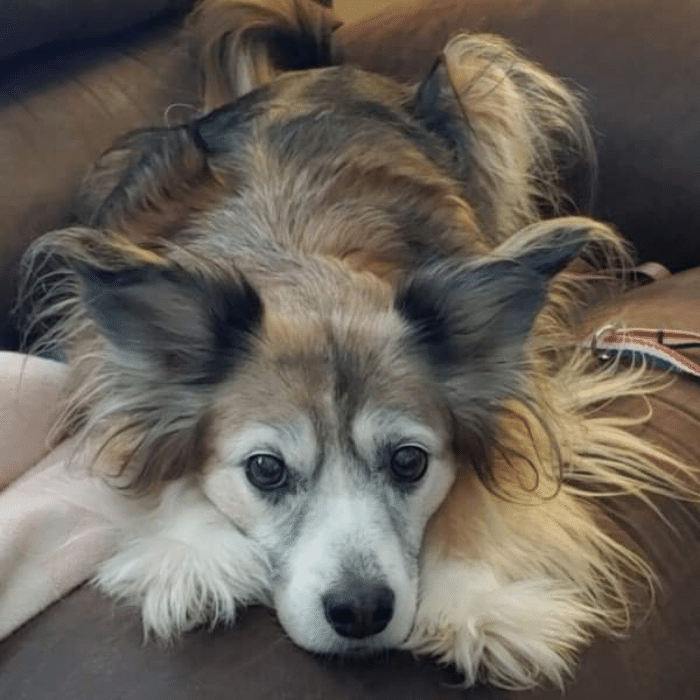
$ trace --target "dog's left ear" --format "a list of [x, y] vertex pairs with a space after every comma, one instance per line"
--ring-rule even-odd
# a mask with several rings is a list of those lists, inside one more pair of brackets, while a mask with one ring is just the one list
[[433, 368], [455, 410], [470, 412], [476, 407], [487, 408], [518, 394], [527, 358], [526, 348], [528, 337], [538, 314], [544, 305], [551, 279], [579, 253], [589, 239], [586, 219], [574, 219], [572, 224], [563, 224], [554, 221], [532, 227], [547, 232], [546, 236], [530, 236], [530, 244], [506, 258], [491, 257], [468, 263], [451, 261], [431, 264], [409, 279], [396, 298], [395, 307], [408, 324], [409, 336], [415, 348]]
[[538, 220], [540, 206], [556, 213], [561, 211], [562, 190], [561, 183], [565, 171], [581, 164], [594, 167], [595, 151], [578, 99], [566, 85], [523, 56], [503, 38], [487, 35], [459, 34], [450, 40], [427, 78], [416, 88], [410, 109], [426, 128], [442, 139], [453, 158], [457, 176], [464, 183], [466, 200], [475, 208], [485, 234], [496, 244], [522, 228]]

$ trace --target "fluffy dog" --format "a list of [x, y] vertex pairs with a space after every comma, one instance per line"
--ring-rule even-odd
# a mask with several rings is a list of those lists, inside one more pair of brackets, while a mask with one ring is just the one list
[[340, 64], [330, 49], [334, 21], [325, 9], [307, 0], [266, 3], [203, 0], [190, 20], [204, 75], [205, 115], [187, 124], [132, 133], [101, 158], [84, 186], [81, 225], [48, 234], [27, 254], [27, 287], [44, 295], [32, 323], [51, 322], [44, 343], [63, 346], [72, 366], [72, 386], [58, 434], [76, 433], [95, 466], [131, 508], [113, 557], [101, 567], [96, 581], [104, 591], [140, 606], [146, 631], [167, 639], [203, 623], [232, 622], [242, 605], [270, 604], [291, 639], [312, 652], [352, 655], [399, 647], [456, 664], [469, 684], [477, 679], [520, 688], [544, 679], [561, 684], [577, 648], [595, 632], [618, 633], [629, 619], [628, 577], [653, 578], [643, 559], [606, 534], [600, 495], [693, 494], [691, 469], [626, 429], [635, 422], [603, 417], [596, 409], [620, 394], [642, 395], [657, 383], [642, 369], [601, 366], [577, 342], [573, 328], [587, 290], [565, 267], [582, 256], [594, 264], [625, 258], [624, 246], [609, 227], [581, 217], [543, 218], [561, 205], [559, 173], [573, 153], [590, 156], [590, 140], [577, 100], [565, 86], [495, 36], [455, 35], [421, 85], [408, 86]]

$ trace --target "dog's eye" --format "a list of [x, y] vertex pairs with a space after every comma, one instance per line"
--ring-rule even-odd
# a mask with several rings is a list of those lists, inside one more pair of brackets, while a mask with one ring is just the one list
[[419, 480], [424, 474], [428, 465], [428, 454], [422, 449], [415, 446], [405, 446], [395, 451], [391, 458], [391, 470], [394, 477], [397, 481], [406, 482], [414, 482]]
[[270, 490], [275, 489], [281, 486], [286, 482], [287, 472], [285, 464], [280, 458], [267, 454], [259, 454], [249, 458], [246, 464], [246, 475], [248, 479], [253, 485], [262, 490]]

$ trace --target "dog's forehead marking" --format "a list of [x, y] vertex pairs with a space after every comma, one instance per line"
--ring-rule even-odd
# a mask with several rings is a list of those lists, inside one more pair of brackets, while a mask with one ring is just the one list
[[434, 429], [444, 423], [440, 401], [413, 355], [403, 348], [401, 322], [391, 313], [363, 314], [361, 308], [344, 314], [332, 309], [327, 318], [296, 313], [289, 308], [287, 318], [267, 318], [258, 347], [246, 370], [233, 376], [228, 387], [223, 393], [217, 412], [232, 430], [252, 420], [271, 424], [296, 422], [296, 417], [302, 414], [313, 428], [316, 438], [326, 450], [335, 444], [355, 452], [353, 433], [357, 424], [375, 422], [384, 431], [401, 432], [397, 416], [401, 414]]
[[362, 475], [362, 480], [377, 469], [376, 461], [382, 459], [382, 449], [410, 444], [420, 446], [433, 455], [441, 455], [444, 447], [444, 436], [439, 430], [402, 410], [367, 406], [361, 407], [345, 421], [341, 419], [341, 412], [330, 396], [305, 409], [300, 408], [293, 419], [268, 420], [259, 422], [251, 419], [232, 435], [222, 435], [219, 450], [223, 457], [241, 462], [256, 454], [265, 453], [281, 457], [295, 469], [314, 481], [318, 479], [320, 472], [335, 472], [334, 480], [342, 481], [351, 474]]

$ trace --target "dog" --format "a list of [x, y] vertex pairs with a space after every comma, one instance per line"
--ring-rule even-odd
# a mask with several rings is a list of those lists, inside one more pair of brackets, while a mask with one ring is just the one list
[[25, 297], [41, 295], [29, 325], [46, 328], [43, 347], [62, 347], [71, 366], [71, 382], [57, 437], [74, 434], [96, 473], [131, 510], [116, 536], [115, 551], [94, 579], [102, 591], [140, 607], [145, 632], [167, 640], [203, 624], [232, 623], [243, 606], [270, 605], [294, 643], [319, 654], [362, 655], [397, 647], [455, 665], [465, 679], [521, 689], [543, 681], [562, 685], [578, 651], [594, 634], [620, 633], [632, 615], [628, 584], [631, 575], [653, 584], [653, 573], [641, 555], [609, 535], [600, 494], [697, 496], [697, 482], [690, 467], [627, 429], [635, 422], [607, 418], [597, 409], [619, 395], [644, 395], [660, 385], [644, 368], [600, 363], [580, 344], [575, 326], [587, 302], [588, 281], [569, 272], [575, 260], [591, 265], [624, 264], [627, 249], [611, 227], [581, 216], [563, 216], [562, 170], [571, 158], [592, 159], [591, 141], [578, 97], [500, 37], [462, 33], [451, 38], [424, 81], [409, 86], [345, 65], [333, 51], [334, 17], [311, 0], [201, 0], [188, 22], [205, 83], [203, 115], [179, 126], [142, 130], [122, 138], [93, 168], [80, 195], [80, 223], [41, 238], [24, 258]]

